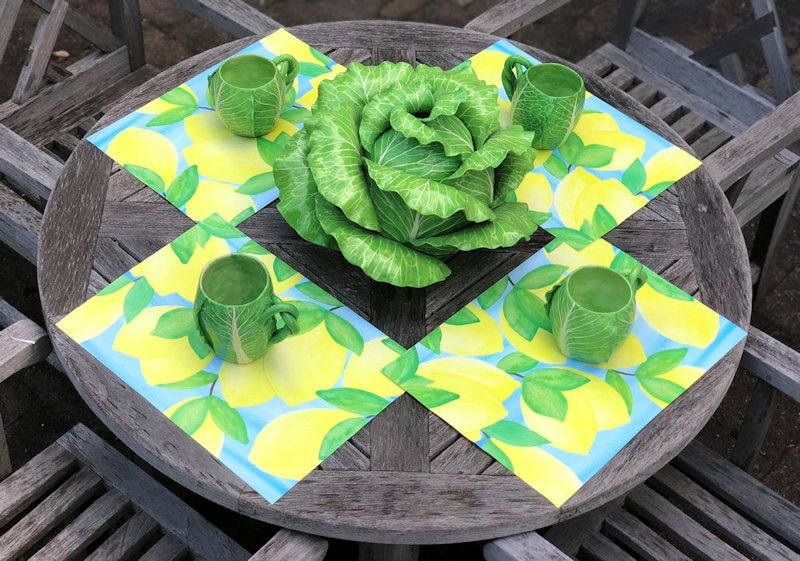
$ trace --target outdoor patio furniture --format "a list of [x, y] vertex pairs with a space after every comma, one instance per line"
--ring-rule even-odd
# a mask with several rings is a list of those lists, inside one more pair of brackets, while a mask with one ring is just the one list
[[[112, 161], [84, 141], [67, 163], [46, 211], [39, 262], [40, 290], [48, 326], [71, 379], [89, 405], [116, 434], [152, 465], [186, 487], [242, 514], [311, 533], [370, 543], [362, 546], [362, 559], [415, 559], [419, 544], [491, 539], [544, 527], [594, 508], [634, 487], [680, 451], [706, 422], [722, 398], [739, 361], [741, 344], [641, 432], [622, 452], [560, 509], [539, 495], [407, 395], [400, 398], [274, 505], [250, 490], [165, 417], [139, 414], [150, 406], [53, 325], [93, 293], [193, 225], [184, 215], [122, 170], [112, 174]], [[700, 292], [704, 301], [744, 328], [749, 322], [751, 293], [747, 258], [741, 232], [726, 199], [702, 167], [609, 234], [606, 238], [691, 294]], [[550, 239], [538, 232], [531, 241], [508, 250], [459, 255], [451, 261], [452, 278], [428, 290], [398, 289], [370, 281], [338, 255], [303, 242], [269, 206], [243, 222], [240, 229], [402, 344], [411, 345]], [[490, 35], [434, 25], [376, 21], [326, 23], [293, 28], [289, 31], [344, 64], [354, 61], [408, 60], [450, 67], [497, 40]], [[98, 127], [125, 114], [255, 40], [251, 38], [224, 45], [187, 60], [130, 93], [105, 116]], [[624, 94], [585, 72], [586, 87], [679, 146], [686, 146], [675, 132]], [[478, 278], [474, 273], [476, 258], [489, 265]], [[548, 53], [525, 48], [541, 60], [554, 60]], [[237, 21], [237, 12], [227, 11], [224, 21]], [[176, 445], [165, 451], [163, 441]]]

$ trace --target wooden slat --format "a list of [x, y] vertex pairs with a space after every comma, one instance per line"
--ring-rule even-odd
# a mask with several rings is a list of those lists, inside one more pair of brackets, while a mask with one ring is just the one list
[[37, 24], [32, 40], [29, 57], [21, 71], [12, 98], [13, 103], [21, 104], [35, 94], [43, 78], [68, 7], [66, 0], [54, 0], [51, 11], [43, 15]]
[[598, 75], [601, 78], [605, 76], [615, 68], [614, 64], [605, 57], [599, 51], [594, 51], [578, 62], [579, 66], [594, 74]]
[[557, 548], [536, 532], [522, 534], [492, 541], [486, 544], [483, 550], [484, 556], [487, 561], [570, 561], [570, 557]]
[[465, 25], [466, 29], [503, 37], [507, 37], [522, 28], [544, 17], [569, 2], [571, 0], [506, 0], [500, 2]]
[[716, 0], [678, 0], [671, 2], [669, 8], [656, 14], [649, 15], [641, 21], [640, 27], [651, 33], [655, 33], [672, 25], [704, 8]]
[[[734, 210], [739, 224], [743, 226], [760, 215], [776, 201], [789, 191], [795, 178], [797, 167], [789, 168], [782, 161], [781, 156], [788, 151], [784, 150], [779, 156], [768, 160], [758, 166], [744, 179], [745, 183], [741, 192], [735, 202]], [[730, 187], [728, 193], [733, 193], [736, 187]]]
[[697, 139], [690, 144], [699, 159], [704, 159], [733, 137], [731, 134], [718, 127], [713, 127], [704, 133]]
[[[117, 49], [123, 45], [121, 41], [105, 28], [97, 24], [89, 18], [83, 15], [81, 12], [70, 6], [62, 23], [80, 35], [104, 52], [110, 52]], [[55, 0], [31, 0], [37, 5], [45, 11], [51, 11]]]
[[7, 524], [56, 485], [65, 479], [75, 468], [77, 463], [74, 457], [54, 443], [37, 455], [27, 463], [0, 483], [0, 504], [4, 505], [0, 513], [0, 529]]
[[800, 508], [785, 499], [748, 474], [694, 440], [673, 462], [676, 466], [708, 490], [771, 532], [795, 547], [800, 549]]
[[650, 479], [648, 485], [652, 486], [687, 513], [704, 527], [721, 537], [741, 550], [760, 559], [792, 561], [800, 561], [800, 556], [726, 505], [717, 499], [710, 493], [671, 466], [666, 466]]
[[604, 524], [604, 532], [631, 551], [643, 561], [693, 561], [682, 553], [671, 544], [652, 530], [638, 519], [626, 511], [619, 509], [609, 515]]
[[776, 412], [780, 396], [780, 392], [764, 380], [758, 379], [751, 393], [745, 414], [730, 457], [731, 462], [742, 469], [749, 472], [753, 469], [759, 456], [760, 451], [768, 433], [771, 422]]
[[705, 125], [706, 121], [703, 117], [694, 112], [690, 112], [684, 115], [675, 122], [671, 124], [671, 127], [685, 140], [690, 143], [699, 137], [702, 132]]
[[18, 371], [26, 367], [39, 362], [48, 356], [52, 349], [49, 337], [46, 331], [31, 320], [22, 320], [11, 325], [0, 332], [0, 383]]
[[647, 486], [642, 485], [633, 490], [627, 497], [628, 507], [654, 527], [660, 531], [668, 534], [669, 538], [688, 550], [699, 560], [706, 561], [718, 561], [722, 559], [729, 561], [747, 561], [747, 558], [728, 545], [703, 526], [697, 523], [662, 496]]
[[796, 401], [800, 402], [800, 353], [761, 331], [757, 327], [750, 326], [744, 354], [742, 358], [741, 367], [762, 379]]
[[23, 0], [4, 0], [0, 5], [0, 63], [2, 63], [5, 51], [12, 34], [13, 29]]
[[601, 534], [595, 532], [588, 535], [582, 546], [583, 553], [588, 557], [589, 561], [637, 561], [613, 542]]
[[250, 561], [322, 561], [328, 549], [328, 542], [321, 538], [298, 532], [282, 529], [250, 559]]
[[114, 34], [127, 46], [131, 70], [135, 70], [145, 65], [145, 57], [141, 18], [138, 0], [109, 0], [109, 9], [112, 29]]
[[263, 36], [281, 27], [279, 23], [241, 0], [176, 0], [177, 4], [191, 13], [215, 25], [235, 37], [240, 38], [255, 35]]
[[40, 503], [0, 537], [0, 559], [13, 559], [23, 554], [34, 544], [100, 491], [102, 487], [102, 480], [89, 470], [83, 469], [70, 478], [50, 495]]
[[10, 247], [31, 263], [36, 263], [38, 251], [38, 241], [41, 229], [42, 214], [23, 198], [0, 181], [0, 240]]
[[429, 451], [430, 459], [432, 460], [458, 439], [461, 435], [454, 428], [434, 413], [430, 411], [429, 416]]
[[162, 538], [146, 551], [139, 559], [139, 561], [177, 561], [183, 558], [189, 551], [188, 546], [173, 536], [167, 535]]
[[742, 48], [774, 31], [776, 21], [773, 13], [769, 12], [751, 21], [718, 39], [709, 45], [693, 53], [690, 58], [702, 64], [710, 65], [716, 63], [725, 56], [733, 53], [740, 52]]
[[124, 515], [129, 505], [128, 500], [122, 495], [116, 491], [108, 491], [84, 510], [55, 536], [42, 548], [29, 558], [29, 561], [69, 561], [78, 558], [88, 545], [98, 538], [117, 521]]
[[493, 463], [493, 458], [485, 452], [479, 451], [474, 443], [462, 436], [429, 463], [431, 472], [442, 473], [451, 473], [474, 474], [481, 473]]
[[320, 469], [333, 470], [364, 470], [369, 469], [370, 461], [359, 449], [348, 441], [343, 444], [338, 448], [320, 464]]
[[144, 512], [137, 512], [134, 516], [127, 520], [107, 539], [87, 557], [84, 561], [124, 561], [128, 559], [132, 559], [134, 554], [142, 549], [154, 536], [159, 528], [158, 524]]
[[62, 164], [53, 158], [45, 154], [16, 133], [0, 124], [0, 173], [7, 177], [19, 191], [35, 199], [47, 200], [56, 183], [62, 168]]
[[784, 39], [781, 30], [778, 11], [774, 0], [751, 0], [755, 16], [760, 17], [767, 13], [773, 13], [775, 20], [775, 26], [774, 31], [763, 38], [761, 44], [777, 100], [781, 102], [791, 96], [798, 89]]

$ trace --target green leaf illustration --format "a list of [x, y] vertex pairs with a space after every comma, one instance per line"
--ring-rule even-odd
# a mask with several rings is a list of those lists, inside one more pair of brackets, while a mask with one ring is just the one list
[[580, 138], [573, 131], [567, 138], [563, 145], [558, 149], [562, 157], [568, 162], [574, 165], [580, 154], [583, 149], [584, 145]]
[[171, 248], [182, 264], [187, 264], [190, 260], [197, 246], [196, 230], [200, 228], [193, 228], [177, 238], [170, 243]]
[[679, 348], [677, 349], [671, 349], [657, 352], [649, 356], [646, 361], [637, 368], [635, 375], [640, 378], [659, 376], [668, 372], [678, 366], [688, 352], [688, 348]]
[[651, 197], [655, 197], [663, 192], [669, 188], [675, 181], [663, 181], [655, 184], [646, 189], [645, 189], [644, 193]]
[[275, 183], [272, 171], [261, 174], [257, 175], [250, 178], [238, 188], [237, 188], [235, 192], [241, 194], [251, 196], [263, 193], [275, 188]]
[[96, 294], [98, 296], [106, 296], [116, 292], [126, 286], [134, 282], [133, 279], [126, 276], [121, 276], [105, 287]]
[[123, 302], [123, 311], [126, 322], [132, 321], [141, 311], [145, 309], [152, 299], [154, 295], [154, 291], [144, 276], [135, 281], [134, 285], [126, 295]]
[[544, 303], [538, 298], [526, 290], [515, 286], [506, 297], [503, 304], [503, 311], [510, 326], [527, 341], [531, 341], [540, 327], [548, 331], [552, 329]]
[[249, 442], [246, 425], [240, 413], [233, 408], [225, 401], [215, 396], [210, 396], [208, 408], [212, 419], [219, 429], [227, 435], [244, 444], [248, 444]]
[[314, 77], [322, 75], [330, 72], [330, 69], [326, 66], [303, 61], [299, 62], [299, 73], [304, 76], [310, 77]]
[[479, 296], [477, 298], [478, 303], [484, 310], [488, 309], [496, 303], [501, 298], [505, 291], [508, 284], [508, 277], [504, 276]]
[[160, 99], [168, 103], [176, 105], [189, 107], [192, 106], [196, 106], [197, 102], [194, 96], [184, 88], [178, 87], [160, 96]]
[[649, 274], [647, 278], [647, 284], [654, 290], [670, 298], [683, 301], [692, 301], [693, 297], [656, 274]]
[[310, 51], [313, 57], [319, 61], [324, 65], [328, 66], [334, 62], [331, 58], [322, 53], [316, 49], [310, 46]]
[[146, 123], [147, 127], [161, 126], [179, 122], [191, 115], [197, 110], [197, 105], [193, 106], [179, 106], [168, 109], [158, 114]]
[[353, 325], [333, 312], [327, 312], [325, 315], [325, 324], [328, 331], [333, 340], [340, 345], [349, 349], [354, 353], [358, 355], [362, 353], [364, 346], [364, 341], [362, 336]]
[[440, 347], [442, 338], [442, 334], [441, 329], [438, 327], [421, 340], [421, 344], [432, 351], [437, 354], [441, 354], [441, 349]]
[[518, 288], [529, 290], [544, 288], [553, 284], [562, 278], [563, 273], [569, 268], [563, 265], [550, 264], [548, 265], [540, 266], [524, 275], [517, 284]]
[[285, 95], [284, 102], [282, 109], [284, 111], [292, 107], [296, 100], [297, 94], [296, 90], [293, 85], [288, 88]]
[[490, 439], [485, 443], [483, 445], [483, 450], [494, 458], [513, 474], [514, 472], [514, 468], [510, 459], [504, 451], [502, 450]]
[[369, 422], [369, 418], [354, 418], [347, 419], [338, 423], [331, 428], [322, 440], [318, 456], [321, 461], [325, 459], [354, 435]]
[[209, 406], [209, 402], [207, 398], [199, 398], [190, 400], [182, 405], [172, 414], [171, 418], [174, 423], [188, 434], [192, 434], [198, 430], [205, 420], [208, 414]]
[[617, 226], [617, 222], [602, 204], [599, 204], [595, 209], [592, 220], [592, 229], [594, 237], [599, 238], [612, 230]]
[[264, 247], [260, 245], [256, 242], [252, 240], [248, 240], [238, 251], [237, 253], [243, 254], [260, 255], [266, 255], [269, 253]]
[[147, 167], [130, 164], [125, 164], [123, 167], [141, 182], [150, 187], [160, 194], [163, 194], [165, 190], [165, 185], [161, 177], [155, 172]]
[[294, 286], [295, 288], [303, 294], [316, 301], [329, 306], [342, 306], [342, 303], [340, 302], [324, 290], [313, 283], [309, 281], [305, 281]]
[[363, 390], [345, 387], [320, 390], [316, 391], [317, 395], [331, 405], [340, 409], [352, 412], [360, 415], [373, 416], [381, 412], [389, 403], [387, 400], [373, 393]]
[[300, 334], [307, 332], [316, 327], [325, 319], [326, 310], [315, 303], [299, 301], [292, 302], [299, 311], [299, 315], [297, 321]]
[[256, 142], [257, 148], [262, 160], [271, 166], [273, 166], [277, 157], [285, 148], [287, 143], [291, 137], [286, 133], [282, 132], [273, 140], [268, 140], [262, 137], [257, 137]]
[[544, 167], [550, 174], [559, 179], [563, 179], [569, 172], [567, 164], [560, 158], [554, 154], [553, 154], [544, 161]]
[[301, 107], [294, 107], [285, 111], [281, 114], [281, 118], [293, 124], [297, 124], [302, 122], [306, 120], [311, 115], [311, 111], [305, 108]]
[[646, 170], [640, 159], [635, 159], [623, 174], [621, 181], [626, 188], [633, 194], [636, 195], [640, 193], [646, 182]]
[[183, 380], [177, 382], [162, 384], [158, 384], [158, 386], [166, 389], [177, 390], [182, 390], [193, 389], [206, 386], [212, 383], [218, 379], [217, 374], [205, 371], [200, 371], [195, 374]]
[[218, 214], [214, 213], [199, 223], [199, 226], [211, 235], [222, 238], [240, 238], [244, 235], [234, 226]]
[[576, 160], [571, 163], [586, 168], [599, 168], [610, 164], [616, 151], [616, 148], [596, 144], [585, 146]]
[[409, 392], [428, 409], [433, 409], [444, 405], [459, 398], [458, 394], [443, 389], [424, 386], [419, 386], [410, 388]]
[[255, 212], [254, 208], [248, 206], [241, 211], [230, 220], [233, 225], [238, 225], [246, 219], [253, 215]]
[[512, 352], [501, 359], [497, 364], [498, 368], [510, 373], [514, 374], [526, 372], [537, 366], [538, 362], [534, 359], [521, 352]]
[[276, 278], [280, 283], [288, 279], [297, 274], [297, 271], [287, 264], [279, 259], [274, 260], [274, 271]]
[[160, 317], [152, 333], [153, 336], [169, 339], [177, 339], [188, 336], [190, 332], [195, 330], [194, 314], [192, 308], [178, 308], [167, 312]]
[[[399, 357], [387, 365], [382, 369], [382, 373], [398, 385], [402, 385], [415, 375], [419, 364], [419, 355], [414, 347], [407, 350], [401, 347], [394, 342], [388, 339], [384, 339], [383, 343], [399, 353]], [[397, 345], [401, 350], [392, 345]]]
[[444, 322], [449, 325], [459, 326], [473, 324], [481, 322], [476, 315], [472, 312], [466, 308], [463, 308]]
[[561, 392], [540, 384], [530, 383], [523, 381], [522, 392], [523, 399], [530, 409], [538, 414], [556, 419], [562, 422], [565, 420], [568, 409], [568, 402]]
[[637, 377], [638, 382], [644, 390], [655, 398], [668, 404], [673, 401], [685, 391], [685, 388], [674, 382], [656, 377]]
[[196, 165], [192, 165], [175, 178], [169, 187], [166, 193], [166, 199], [174, 205], [180, 208], [188, 202], [197, 190], [199, 182], [198, 169]]
[[584, 385], [589, 382], [589, 378], [583, 375], [561, 368], [543, 368], [527, 375], [525, 379], [527, 383], [533, 383], [546, 386], [559, 391], [567, 391], [575, 389]]
[[[610, 268], [625, 275], [632, 271], [637, 266], [638, 262], [627, 254], [621, 251], [616, 254], [610, 265]], [[648, 279], [651, 277], [648, 274]]]
[[483, 429], [483, 432], [488, 436], [499, 441], [515, 446], [527, 447], [538, 446], [549, 443], [548, 440], [520, 423], [505, 420], [501, 420], [494, 424]]
[[561, 241], [568, 243], [572, 247], [580, 251], [595, 241], [595, 238], [575, 229], [564, 227], [554, 227], [547, 230]]
[[629, 415], [632, 413], [634, 398], [630, 387], [624, 379], [624, 377], [614, 370], [609, 370], [606, 375], [605, 380], [622, 398], [624, 401]]

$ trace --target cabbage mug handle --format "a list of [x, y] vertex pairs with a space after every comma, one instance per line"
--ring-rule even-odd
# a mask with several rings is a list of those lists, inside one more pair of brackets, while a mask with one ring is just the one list
[[275, 315], [279, 314], [285, 325], [273, 333], [269, 338], [268, 345], [272, 345], [280, 342], [289, 336], [299, 333], [299, 326], [297, 320], [299, 315], [299, 311], [296, 306], [281, 301], [276, 297], [274, 297], [274, 304], [268, 308], [264, 314], [264, 321], [266, 322]]
[[509, 100], [512, 99], [519, 79], [523, 78], [525, 72], [536, 64], [519, 55], [512, 55], [506, 59], [501, 76], [504, 89]]
[[[283, 54], [274, 58], [272, 61], [278, 70], [279, 74], [284, 75], [284, 82], [287, 87], [292, 85], [299, 71], [299, 65], [297, 60], [292, 55]], [[285, 68], [281, 68], [280, 65], [286, 65]]]

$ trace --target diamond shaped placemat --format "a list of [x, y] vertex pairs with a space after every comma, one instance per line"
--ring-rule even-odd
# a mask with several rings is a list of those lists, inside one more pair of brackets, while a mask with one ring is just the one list
[[198, 223], [213, 213], [220, 214], [235, 225], [276, 199], [279, 195], [271, 174], [274, 159], [285, 143], [302, 125], [316, 99], [318, 83], [344, 70], [342, 66], [290, 34], [283, 28], [233, 55], [254, 54], [272, 58], [280, 54], [290, 54], [300, 62], [300, 71], [292, 89], [288, 92], [284, 111], [275, 129], [263, 137], [253, 139], [235, 136], [226, 129], [214, 111], [210, 109], [205, 96], [208, 77], [221, 63], [205, 70], [185, 83], [90, 136], [89, 140], [130, 172]]
[[[217, 216], [200, 223], [129, 271], [61, 320], [57, 326], [134, 389], [270, 502], [274, 502], [404, 392], [379, 371], [406, 350], [229, 224]], [[301, 333], [271, 347], [264, 358], [247, 365], [224, 364], [203, 341], [193, 322], [192, 304], [202, 268], [211, 259], [234, 252], [254, 254], [268, 266], [276, 294], [301, 308]], [[163, 321], [170, 322], [170, 339], [155, 328]]]
[[648, 281], [637, 294], [637, 318], [630, 336], [606, 364], [593, 365], [568, 359], [557, 349], [544, 306], [545, 295], [556, 282], [581, 266], [595, 264], [629, 271], [635, 260], [601, 239], [579, 251], [556, 239], [444, 323], [383, 371], [404, 389], [559, 507], [629, 442], [646, 425], [744, 338], [746, 332], [648, 269]]
[[[579, 121], [564, 146], [555, 151], [539, 150], [534, 164], [534, 168], [516, 191], [517, 200], [526, 202], [532, 210], [551, 213], [551, 217], [542, 225], [547, 231], [579, 249], [606, 234], [677, 181], [701, 165], [700, 161], [587, 91], [585, 106]], [[511, 124], [512, 106], [501, 82], [501, 74], [505, 60], [511, 55], [521, 55], [535, 63], [540, 62], [504, 39], [466, 61], [481, 79], [498, 87], [502, 125]]]

